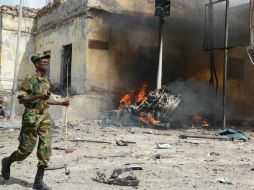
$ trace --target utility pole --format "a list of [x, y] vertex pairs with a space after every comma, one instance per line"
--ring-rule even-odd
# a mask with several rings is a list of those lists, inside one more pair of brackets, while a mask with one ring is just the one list
[[164, 18], [165, 16], [169, 16], [170, 14], [170, 9], [171, 1], [169, 0], [155, 0], [155, 16], [158, 16], [159, 18], [159, 35], [158, 45], [159, 49], [158, 53], [159, 65], [158, 63], [157, 81], [157, 89], [160, 89], [162, 85], [162, 77], [163, 59], [163, 34]]
[[159, 24], [159, 41], [158, 39], [159, 43], [159, 61], [157, 75], [157, 89], [160, 89], [162, 85], [162, 79], [163, 63], [162, 65], [163, 61], [163, 38], [162, 34], [164, 22], [164, 20], [163, 16], [160, 16], [159, 19], [160, 19]]
[[[228, 42], [229, 24], [228, 20], [229, 4], [229, 0], [219, 0], [215, 1], [209, 0], [209, 3], [205, 5], [208, 6], [212, 6], [215, 4], [220, 3], [225, 1], [226, 2], [225, 13], [224, 31], [224, 62], [223, 71], [224, 69], [223, 78], [223, 129], [227, 128], [226, 127], [227, 109], [227, 79], [228, 61]], [[211, 10], [210, 11], [211, 13]]]
[[13, 82], [12, 93], [11, 110], [11, 120], [13, 120], [15, 115], [15, 111], [16, 99], [15, 93], [17, 88], [17, 80], [19, 68], [19, 52], [20, 46], [21, 30], [22, 13], [23, 4], [23, 0], [20, 0], [19, 11], [19, 16], [18, 29], [17, 40], [16, 51], [15, 64], [14, 75]]

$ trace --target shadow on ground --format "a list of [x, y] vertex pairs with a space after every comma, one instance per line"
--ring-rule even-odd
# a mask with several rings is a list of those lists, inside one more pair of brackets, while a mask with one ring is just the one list
[[[4, 180], [0, 174], [0, 186], [3, 185], [12, 185], [16, 184], [21, 186], [24, 187], [28, 188], [32, 188], [33, 184], [34, 183], [30, 183], [25, 180], [11, 177], [10, 180]], [[1, 190], [1, 186], [0, 188]]]

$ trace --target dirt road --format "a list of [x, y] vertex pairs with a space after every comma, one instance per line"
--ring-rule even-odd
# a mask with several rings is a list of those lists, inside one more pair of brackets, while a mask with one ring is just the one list
[[[54, 190], [123, 190], [134, 189], [131, 187], [117, 186], [99, 183], [92, 180], [96, 176], [96, 172], [104, 170], [109, 176], [113, 169], [121, 166], [127, 163], [139, 163], [143, 168], [143, 170], [133, 172], [140, 181], [138, 189], [143, 190], [187, 190], [191, 189], [210, 190], [223, 189], [254, 190], [254, 172], [250, 169], [254, 167], [254, 151], [253, 140], [246, 142], [235, 142], [214, 140], [194, 139], [178, 139], [179, 131], [175, 130], [161, 131], [148, 129], [134, 128], [101, 128], [94, 122], [82, 122], [82, 124], [76, 125], [71, 129], [69, 129], [69, 133], [67, 147], [76, 149], [71, 153], [65, 155], [64, 150], [57, 150], [65, 147], [64, 134], [61, 129], [54, 131], [53, 136], [52, 155], [50, 163], [50, 167], [60, 167], [67, 163], [71, 172], [69, 176], [65, 175], [64, 169], [46, 171], [45, 180]], [[11, 174], [12, 178], [7, 182], [0, 176], [0, 190], [32, 189], [32, 185], [36, 171], [37, 160], [36, 157], [36, 150], [32, 155], [22, 162], [14, 163], [11, 169]], [[18, 145], [18, 130], [11, 131], [5, 130], [0, 130], [0, 148], [0, 155], [1, 159], [14, 151]], [[111, 142], [112, 144], [85, 142], [71, 142], [70, 139], [76, 139], [97, 140]], [[170, 143], [171, 149], [154, 149], [154, 142]], [[115, 140], [121, 140], [135, 141], [137, 143], [127, 146], [117, 146]], [[231, 185], [217, 182], [217, 179], [225, 177], [231, 181]], [[194, 133], [201, 133], [201, 130], [191, 129], [187, 132]], [[251, 137], [253, 133], [245, 133]], [[155, 159], [156, 156], [161, 159]]]

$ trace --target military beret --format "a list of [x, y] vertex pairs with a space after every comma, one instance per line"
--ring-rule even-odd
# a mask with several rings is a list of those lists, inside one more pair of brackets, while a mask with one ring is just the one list
[[36, 54], [32, 56], [31, 57], [31, 61], [34, 63], [39, 60], [42, 59], [46, 58], [47, 59], [51, 58], [50, 57], [50, 55], [46, 55]]

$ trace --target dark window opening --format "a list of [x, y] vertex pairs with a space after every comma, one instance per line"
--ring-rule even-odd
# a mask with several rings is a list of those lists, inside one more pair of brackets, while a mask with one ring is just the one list
[[238, 58], [231, 58], [233, 57], [229, 58], [228, 70], [228, 74], [227, 78], [230, 79], [234, 79], [243, 80], [244, 78], [244, 59]]
[[90, 38], [88, 45], [89, 49], [105, 50], [107, 50], [109, 49], [109, 43], [107, 41], [95, 40], [91, 40]]
[[[62, 71], [62, 90], [64, 90], [67, 94], [67, 87], [68, 85], [68, 89], [71, 85], [71, 69], [72, 53], [72, 44], [70, 44], [63, 47], [63, 54]], [[68, 90], [69, 92], [69, 89]]]

